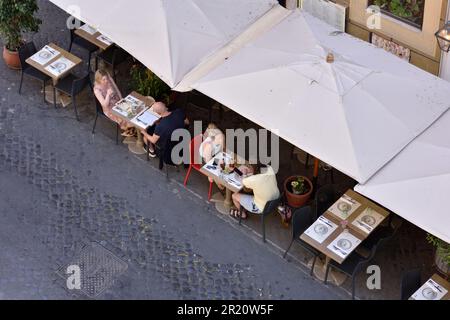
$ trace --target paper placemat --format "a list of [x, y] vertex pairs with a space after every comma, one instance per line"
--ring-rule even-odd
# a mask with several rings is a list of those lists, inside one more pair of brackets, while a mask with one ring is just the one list
[[85, 24], [78, 29], [80, 29], [86, 32], [91, 35], [94, 35], [97, 31], [96, 29], [87, 24]]
[[75, 63], [64, 57], [60, 57], [60, 58], [53, 62], [45, 68], [48, 71], [52, 74], [56, 76], [58, 76], [67, 71], [71, 69], [75, 64]]
[[46, 45], [46, 46], [29, 58], [32, 60], [36, 62], [41, 65], [44, 65], [59, 55], [61, 55], [59, 51], [50, 47], [51, 46]]
[[97, 37], [97, 41], [98, 40], [105, 44], [109, 46], [113, 44], [113, 41], [107, 37], [103, 35], [101, 35]]
[[441, 300], [448, 292], [448, 290], [447, 290], [432, 279], [430, 279], [412, 295], [412, 298], [416, 300]]
[[368, 206], [352, 223], [352, 224], [362, 231], [368, 234], [372, 232], [382, 221], [384, 218], [384, 216], [377, 212], [373, 209], [369, 207]]
[[343, 258], [346, 258], [361, 242], [361, 240], [352, 235], [348, 230], [344, 230], [327, 248], [337, 255]]
[[336, 216], [341, 219], [344, 220], [348, 219], [349, 216], [358, 209], [361, 205], [360, 203], [348, 196], [344, 194], [337, 202], [332, 205], [328, 211], [329, 211]]
[[304, 233], [319, 243], [323, 243], [337, 228], [338, 227], [336, 224], [322, 216], [320, 216], [315, 222], [315, 223], [308, 228]]

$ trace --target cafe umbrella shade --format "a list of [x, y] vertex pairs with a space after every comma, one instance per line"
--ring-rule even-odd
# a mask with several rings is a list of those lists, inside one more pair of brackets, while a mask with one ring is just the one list
[[75, 17], [89, 24], [97, 29], [144, 64], [169, 85], [173, 87], [181, 81], [186, 74], [216, 51], [224, 46], [266, 13], [279, 3], [275, 0], [162, 0], [119, 0], [115, 1], [107, 0], [50, 0], [55, 4]]
[[296, 10], [271, 30], [250, 42], [242, 49], [193, 85], [195, 89], [213, 98], [263, 127], [276, 132], [281, 137], [363, 184], [449, 108], [448, 94], [450, 90], [450, 84], [417, 68], [381, 49], [346, 34], [335, 31], [332, 27], [300, 10]]
[[356, 186], [355, 190], [379, 203], [409, 221], [446, 242], [450, 244], [450, 219], [448, 198], [450, 194], [450, 111], [447, 111], [442, 117], [410, 144], [388, 164], [365, 184]]

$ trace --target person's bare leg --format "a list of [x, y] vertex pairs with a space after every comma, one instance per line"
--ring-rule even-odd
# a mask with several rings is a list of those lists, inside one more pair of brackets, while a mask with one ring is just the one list
[[239, 210], [241, 205], [240, 204], [240, 194], [238, 193], [234, 193], [233, 195], [232, 193], [232, 198], [234, 206]]

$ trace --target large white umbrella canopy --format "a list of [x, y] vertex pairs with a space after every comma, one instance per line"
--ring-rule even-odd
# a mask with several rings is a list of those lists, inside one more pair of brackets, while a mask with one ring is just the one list
[[[255, 39], [221, 65], [194, 84], [194, 88], [215, 99], [263, 127], [274, 130], [283, 138], [362, 183], [366, 181], [449, 108], [450, 84], [380, 49], [347, 34], [337, 34], [332, 27], [298, 9], [268, 32]], [[328, 63], [326, 58], [329, 53], [334, 53], [334, 62]]]
[[148, 0], [50, 0], [64, 10], [72, 14], [77, 18], [93, 26], [131, 54], [149, 68], [169, 85], [173, 88], [182, 80], [184, 76], [199, 64], [242, 32], [272, 8], [279, 3], [275, 0]]
[[450, 213], [448, 200], [450, 193], [450, 111], [447, 111], [438, 121], [410, 144], [396, 157], [364, 185], [357, 185], [355, 190], [380, 203], [402, 217], [450, 244]]

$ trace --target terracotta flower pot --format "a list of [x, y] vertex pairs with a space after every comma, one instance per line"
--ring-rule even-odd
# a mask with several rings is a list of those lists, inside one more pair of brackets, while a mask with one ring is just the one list
[[301, 195], [293, 193], [292, 191], [291, 184], [292, 181], [297, 180], [298, 176], [292, 176], [288, 178], [287, 178], [284, 183], [284, 190], [287, 200], [289, 206], [296, 208], [300, 207], [304, 205], [308, 202], [313, 191], [313, 185], [311, 181], [307, 178], [302, 176], [307, 184], [309, 184], [309, 191], [305, 194], [301, 194]]
[[17, 51], [11, 51], [5, 47], [3, 49], [3, 58], [5, 62], [8, 67], [15, 70], [19, 70], [21, 69], [21, 65], [19, 55]]

